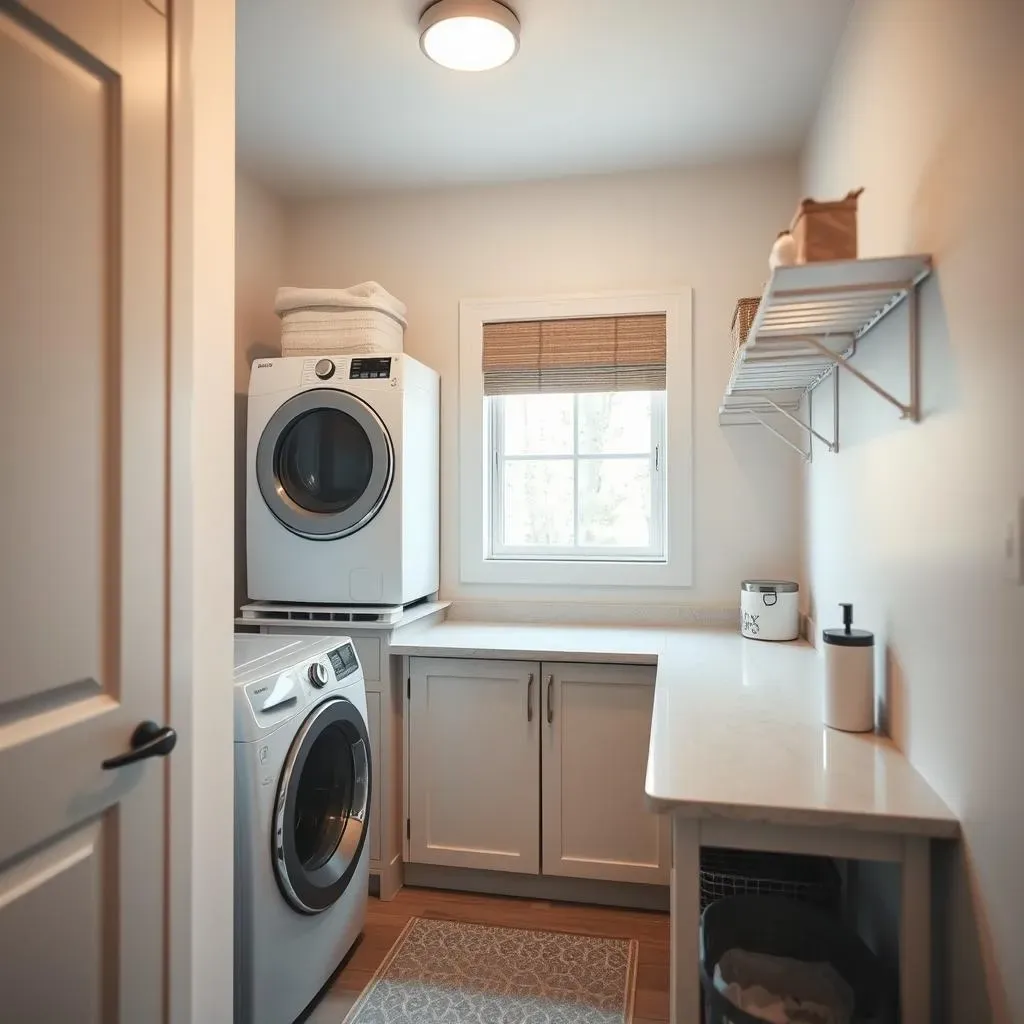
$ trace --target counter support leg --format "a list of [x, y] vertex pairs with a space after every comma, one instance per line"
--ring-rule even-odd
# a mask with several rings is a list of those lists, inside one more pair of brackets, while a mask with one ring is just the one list
[[673, 815], [673, 866], [671, 879], [670, 962], [670, 1024], [700, 1024], [699, 946], [699, 902], [700, 820]]
[[930, 842], [927, 838], [909, 837], [904, 840], [904, 851], [901, 874], [900, 945], [900, 996], [903, 1024], [929, 1024], [931, 1009], [931, 887]]

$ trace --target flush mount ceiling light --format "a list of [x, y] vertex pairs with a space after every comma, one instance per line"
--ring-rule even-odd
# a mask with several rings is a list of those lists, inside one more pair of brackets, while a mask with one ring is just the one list
[[426, 9], [420, 19], [420, 46], [427, 57], [446, 68], [463, 71], [482, 71], [498, 67], [512, 58], [518, 50], [520, 27], [519, 20], [511, 10], [496, 0], [439, 0]]

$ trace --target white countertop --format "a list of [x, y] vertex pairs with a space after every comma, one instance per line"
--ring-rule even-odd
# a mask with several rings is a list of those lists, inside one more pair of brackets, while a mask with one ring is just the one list
[[657, 664], [657, 678], [645, 791], [653, 807], [690, 816], [952, 838], [960, 833], [956, 817], [889, 739], [871, 734], [845, 734], [822, 726], [818, 652], [805, 643], [770, 643], [746, 640], [734, 632], [610, 627], [547, 626], [451, 621], [400, 630], [392, 641], [391, 653], [410, 655]]

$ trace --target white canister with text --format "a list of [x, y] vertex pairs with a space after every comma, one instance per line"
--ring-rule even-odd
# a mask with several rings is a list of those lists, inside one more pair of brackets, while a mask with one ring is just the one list
[[796, 582], [775, 580], [745, 580], [741, 587], [741, 634], [746, 638], [773, 641], [787, 641], [797, 639], [799, 635], [799, 588]]

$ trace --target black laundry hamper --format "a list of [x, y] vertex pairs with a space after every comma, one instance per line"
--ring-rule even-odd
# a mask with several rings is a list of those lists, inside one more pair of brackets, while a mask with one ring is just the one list
[[700, 937], [700, 973], [705, 1005], [705, 1024], [765, 1024], [761, 1020], [737, 1008], [713, 986], [715, 966], [725, 953], [733, 948], [812, 962], [829, 961], [854, 992], [856, 1018], [880, 1024], [896, 1024], [893, 996], [878, 959], [855, 933], [834, 919], [807, 904], [776, 896], [734, 896], [711, 903], [702, 914]]

